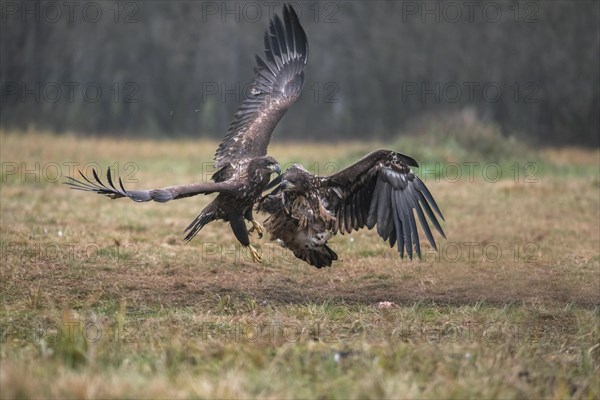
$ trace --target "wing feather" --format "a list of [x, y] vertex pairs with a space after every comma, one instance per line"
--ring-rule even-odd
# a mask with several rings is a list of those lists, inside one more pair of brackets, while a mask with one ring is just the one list
[[[392, 228], [391, 223], [394, 222], [391, 217], [391, 209], [390, 194], [391, 190], [389, 185], [382, 183], [380, 190], [381, 190], [381, 196], [380, 198], [376, 216], [378, 229], [378, 232], [383, 239], [387, 240], [391, 232]], [[390, 243], [392, 247], [394, 243]]]
[[[414, 208], [416, 212], [419, 219], [421, 225], [429, 242], [433, 248], [437, 251], [437, 246], [433, 237], [431, 230], [423, 212], [421, 205], [418, 202]], [[423, 198], [417, 190], [416, 195], [418, 199]]]
[[169, 186], [161, 189], [139, 190], [126, 190], [120, 178], [119, 179], [119, 188], [114, 184], [110, 167], [107, 171], [108, 186], [100, 179], [95, 169], [92, 170], [93, 182], [80, 171], [78, 171], [83, 180], [78, 180], [72, 177], [67, 177], [65, 184], [69, 185], [72, 189], [93, 192], [107, 196], [113, 199], [127, 197], [134, 201], [139, 202], [155, 201], [163, 203], [172, 200], [194, 196], [200, 194], [208, 194], [216, 192], [224, 192], [236, 190], [239, 183], [229, 182], [202, 182], [184, 185]]
[[303, 71], [308, 55], [308, 45], [306, 35], [293, 8], [286, 4], [283, 8], [283, 22], [277, 14], [271, 21], [264, 37], [265, 53], [264, 59], [257, 55], [256, 60], [255, 76], [249, 96], [243, 102], [236, 113], [223, 141], [219, 146], [215, 154], [215, 166], [219, 168], [242, 158], [265, 156], [274, 129], [289, 107], [299, 98], [304, 81]]
[[405, 225], [404, 233], [406, 245], [406, 249], [409, 257], [412, 259], [413, 251], [413, 243], [416, 246], [417, 254], [420, 254], [420, 246], [418, 242], [418, 234], [415, 223], [413, 211], [412, 210], [413, 204], [408, 204], [411, 202], [412, 198], [408, 196], [402, 196], [406, 193], [403, 191], [395, 191], [395, 195], [402, 208], [402, 215], [401, 217]]
[[[430, 192], [425, 185], [412, 171], [409, 166], [418, 166], [415, 160], [405, 155], [388, 150], [379, 150], [369, 154], [349, 167], [331, 176], [322, 178], [322, 196], [327, 197], [327, 202], [331, 207], [330, 211], [339, 217], [335, 223], [334, 232], [348, 233], [366, 227], [371, 230], [375, 225], [380, 237], [392, 246], [396, 244], [401, 257], [406, 253], [411, 259], [414, 251], [421, 258], [421, 249], [415, 212], [426, 237], [433, 248], [437, 248], [429, 224], [430, 222], [443, 237], [446, 237], [436, 215], [443, 220], [443, 215]], [[428, 223], [425, 213], [429, 219]]]
[[398, 250], [402, 258], [404, 257], [404, 247], [405, 237], [404, 228], [401, 217], [401, 207], [397, 203], [397, 199], [395, 196], [391, 196], [391, 203], [393, 208], [392, 213], [393, 218], [395, 227], [395, 231], [399, 234], [390, 236], [390, 244], [392, 247], [396, 241], [398, 241]]

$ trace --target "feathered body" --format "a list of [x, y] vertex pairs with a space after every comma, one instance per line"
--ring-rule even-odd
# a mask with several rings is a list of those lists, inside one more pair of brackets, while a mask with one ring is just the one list
[[292, 175], [304, 175], [295, 181], [302, 186], [301, 190], [279, 190], [277, 194], [265, 197], [259, 202], [258, 210], [270, 214], [264, 223], [266, 229], [271, 239], [292, 251], [295, 256], [319, 268], [331, 265], [331, 261], [338, 259], [337, 254], [326, 244], [334, 227], [336, 219], [326, 206], [325, 199], [320, 196], [320, 178], [312, 175], [299, 165], [292, 165], [286, 172], [288, 178]]
[[235, 166], [228, 164], [211, 177], [216, 182], [239, 182], [236, 186], [226, 191], [221, 191], [213, 201], [205, 207], [202, 211], [186, 229], [187, 235], [184, 240], [189, 241], [208, 223], [214, 220], [222, 220], [230, 223], [235, 236], [242, 245], [249, 246], [250, 242], [244, 220], [253, 221], [252, 210], [255, 203], [260, 197], [270, 181], [270, 177], [277, 162], [271, 157], [266, 156], [252, 159], [243, 159], [238, 161]]

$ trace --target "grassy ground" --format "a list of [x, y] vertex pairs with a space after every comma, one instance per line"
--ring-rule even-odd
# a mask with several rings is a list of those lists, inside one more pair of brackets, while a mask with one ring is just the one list
[[[422, 167], [419, 172], [443, 209], [448, 240], [441, 240], [439, 254], [427, 247], [423, 260], [402, 260], [372, 232], [364, 231], [332, 240], [342, 260], [329, 269], [315, 270], [265, 239], [252, 241], [260, 246], [264, 261], [256, 265], [237, 244], [227, 225], [213, 222], [186, 246], [181, 232], [210, 199], [202, 196], [166, 204], [138, 204], [70, 190], [60, 184], [72, 166], [117, 166], [128, 188], [157, 187], [208, 178], [215, 141], [144, 141], [66, 137], [2, 133], [1, 224], [2, 289], [0, 375], [1, 398], [109, 398], [114, 397], [193, 398], [365, 398], [599, 398], [600, 354], [599, 151], [572, 150], [521, 151], [514, 143], [480, 149], [452, 139], [436, 146], [418, 139], [406, 138], [387, 146], [417, 157]], [[323, 175], [334, 171], [381, 145], [373, 142], [338, 145], [278, 143], [269, 150], [281, 163], [300, 162]]]

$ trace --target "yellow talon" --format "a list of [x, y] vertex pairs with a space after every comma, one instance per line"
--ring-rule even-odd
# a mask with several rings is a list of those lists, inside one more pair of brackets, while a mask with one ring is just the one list
[[264, 229], [259, 223], [254, 220], [252, 220], [251, 223], [252, 223], [252, 227], [248, 230], [248, 233], [251, 233], [256, 230], [258, 233], [258, 237], [259, 239], [263, 237]]
[[256, 249], [251, 245], [249, 245], [250, 252], [253, 260], [255, 262], [259, 262], [262, 260], [261, 257]]

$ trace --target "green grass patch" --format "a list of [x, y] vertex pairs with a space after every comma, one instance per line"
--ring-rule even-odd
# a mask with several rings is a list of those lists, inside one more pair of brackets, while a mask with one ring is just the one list
[[[242, 253], [226, 223], [208, 225], [189, 245], [182, 242], [182, 231], [212, 197], [203, 196], [165, 204], [137, 204], [70, 190], [59, 183], [22, 179], [18, 172], [2, 175], [0, 219], [2, 306], [0, 313], [0, 398], [559, 398], [592, 399], [600, 397], [600, 299], [598, 237], [598, 150], [538, 149], [515, 138], [506, 140], [494, 126], [478, 125], [463, 133], [464, 125], [433, 124], [392, 144], [348, 143], [343, 145], [274, 143], [268, 150], [283, 163], [301, 162], [326, 174], [350, 164], [375, 148], [389, 147], [415, 157], [423, 167], [419, 170], [444, 213], [447, 240], [438, 240], [439, 252], [433, 252], [423, 241], [424, 259], [404, 260], [371, 230], [338, 236], [331, 242], [341, 259], [328, 269], [315, 270], [265, 238], [252, 240], [264, 253], [264, 261], [257, 265]], [[150, 188], [195, 181], [208, 172], [216, 142], [91, 139], [59, 136], [3, 134], [2, 160], [14, 162], [100, 162], [104, 166], [134, 162], [140, 167], [131, 188]], [[496, 181], [483, 173], [494, 162], [504, 174]], [[459, 165], [464, 175], [454, 182], [449, 169]], [[475, 162], [472, 180], [465, 176], [465, 162]], [[30, 144], [44, 142], [43, 149]]]

